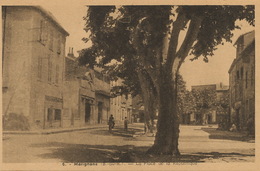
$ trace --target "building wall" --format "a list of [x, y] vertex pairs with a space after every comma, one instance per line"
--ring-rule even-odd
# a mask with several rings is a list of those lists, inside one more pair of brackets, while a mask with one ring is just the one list
[[[226, 118], [228, 114], [228, 112], [226, 111], [221, 111], [221, 113], [218, 109], [218, 106], [216, 106], [209, 109], [205, 109], [199, 112], [200, 113], [195, 113], [195, 115], [189, 117], [194, 121], [195, 119], [197, 122], [200, 121], [207, 124], [210, 123], [219, 123], [221, 119], [221, 118], [225, 117]], [[206, 89], [211, 90], [216, 92], [216, 99], [219, 103], [222, 100], [223, 96], [229, 93], [229, 91], [228, 86], [224, 85], [221, 83], [217, 84], [203, 85], [191, 86], [192, 91], [193, 90], [201, 91]]]
[[[133, 111], [132, 103], [132, 99], [131, 95], [128, 95], [127, 97], [124, 95], [120, 95], [115, 97], [114, 97], [110, 99], [111, 114], [113, 114], [116, 122], [119, 123], [123, 122], [125, 117], [131, 122], [133, 122], [132, 109]], [[122, 84], [122, 80], [118, 80], [116, 81], [111, 81], [111, 88], [115, 86], [119, 86]]]
[[[254, 44], [252, 44], [254, 39], [254, 32], [251, 32], [241, 36], [236, 43], [237, 47], [237, 58], [233, 62], [229, 71], [230, 91], [230, 100], [231, 122], [236, 124], [239, 129], [246, 129], [246, 124], [249, 118], [254, 118], [255, 112], [255, 55]], [[249, 51], [249, 53], [244, 53], [246, 48], [247, 48], [251, 45], [253, 45]]]
[[93, 120], [94, 123], [102, 124], [107, 123], [110, 115], [110, 98], [101, 94], [97, 94], [96, 92], [96, 102], [95, 106], [96, 114]]
[[3, 101], [3, 114], [7, 115], [11, 113], [21, 114], [29, 119], [30, 122], [32, 122], [30, 115], [30, 93], [31, 87], [30, 83], [31, 73], [32, 73], [30, 69], [31, 64], [31, 60], [32, 48], [30, 42], [31, 41], [30, 32], [29, 32], [32, 25], [32, 17], [30, 14], [30, 10], [26, 9], [15, 8], [5, 7], [5, 23], [4, 27], [5, 39], [3, 43]]
[[198, 91], [206, 89], [213, 90], [215, 91], [216, 89], [216, 84], [212, 84], [208, 85], [201, 85], [191, 86], [192, 91], [193, 90], [197, 90]]
[[[64, 60], [65, 38], [69, 34], [57, 26], [57, 23], [47, 16], [46, 12], [37, 7], [21, 6], [16, 7], [6, 7], [5, 31], [4, 54], [3, 93], [4, 91], [3, 104], [7, 110], [8, 106], [9, 106], [8, 114], [12, 112], [26, 116], [30, 120], [31, 129], [39, 129], [51, 127], [62, 127], [62, 112], [63, 104], [62, 89], [64, 69]], [[46, 27], [42, 30], [42, 23], [44, 22]]]
[[78, 126], [82, 126], [94, 124], [102, 124], [107, 123], [110, 112], [109, 113], [110, 108], [109, 103], [110, 105], [110, 88], [108, 79], [98, 70], [88, 68], [84, 66], [79, 66], [77, 60], [72, 53], [66, 58], [66, 67], [65, 71], [66, 79], [66, 83], [64, 93], [64, 98], [65, 102], [64, 104], [67, 108], [73, 121], [73, 126], [77, 127]]
[[[93, 80], [94, 75], [93, 71], [84, 66], [79, 66], [77, 61], [73, 54], [68, 54], [65, 61], [66, 65], [65, 70], [65, 74], [64, 97], [64, 106], [66, 106], [66, 112], [68, 112], [69, 117], [71, 120], [70, 126], [79, 127], [95, 123], [96, 112], [95, 101], [96, 97], [95, 96], [95, 88]], [[88, 75], [91, 74], [91, 76]]]
[[80, 115], [79, 114], [79, 92], [78, 81], [76, 80], [74, 81], [65, 81], [64, 83], [64, 87], [63, 91], [64, 95], [63, 94], [64, 101], [63, 124], [64, 127], [70, 127], [83, 125], [79, 122]]
[[[254, 70], [255, 66], [254, 61], [254, 51], [252, 51], [250, 55], [251, 59], [249, 63], [245, 63], [241, 60], [237, 61], [237, 62], [233, 69], [230, 73], [231, 95], [231, 106], [232, 122], [239, 122], [238, 126], [242, 129], [246, 125], [246, 121], [252, 116], [254, 117], [255, 90], [254, 77]], [[239, 75], [240, 75], [240, 79], [237, 79], [237, 72], [241, 71], [242, 67], [244, 71], [243, 76], [241, 76], [241, 72]]]
[[[32, 52], [32, 63], [37, 64], [31, 66], [32, 74], [31, 80], [32, 84], [31, 97], [31, 112], [35, 114], [34, 117], [35, 122], [39, 123], [43, 123], [44, 128], [53, 127], [62, 127], [63, 105], [62, 85], [63, 85], [65, 45], [66, 35], [59, 30], [54, 23], [44, 16], [37, 10], [33, 10], [31, 15], [33, 16], [33, 24], [32, 29], [33, 35], [32, 46], [34, 50]], [[48, 118], [48, 109], [52, 109], [52, 114]], [[55, 110], [60, 110], [61, 113], [55, 113]], [[41, 38], [41, 35], [47, 34]], [[43, 22], [44, 24], [46, 28], [43, 27]], [[54, 115], [61, 115], [57, 117]]]
[[110, 86], [108, 77], [104, 74], [97, 70], [94, 70], [95, 75], [94, 78], [94, 83], [95, 91], [96, 97], [95, 95], [96, 101], [95, 107], [96, 111], [96, 114], [94, 119], [94, 123], [102, 124], [103, 123], [107, 123], [110, 115], [111, 115], [110, 100]]

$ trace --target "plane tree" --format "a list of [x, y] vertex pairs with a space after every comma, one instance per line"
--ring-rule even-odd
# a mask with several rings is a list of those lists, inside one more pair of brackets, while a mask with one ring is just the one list
[[189, 118], [191, 113], [195, 112], [196, 106], [195, 107], [196, 101], [196, 97], [195, 99], [191, 91], [188, 91], [186, 87], [186, 83], [183, 78], [181, 74], [177, 75], [177, 108], [179, 119], [182, 119], [183, 123], [185, 123], [189, 122]]
[[[208, 57], [213, 55], [217, 45], [221, 44], [225, 41], [230, 42], [233, 35], [231, 31], [240, 28], [235, 24], [237, 20], [245, 20], [254, 26], [254, 6], [116, 6], [89, 6], [87, 14], [85, 18], [86, 22], [85, 30], [91, 34], [85, 41], [91, 40], [92, 46], [83, 58], [86, 62], [90, 61], [96, 65], [105, 66], [115, 60], [122, 64], [126, 63], [130, 60], [135, 61], [134, 69], [136, 72], [141, 86], [146, 84], [142, 80], [148, 80], [149, 85], [157, 99], [158, 107], [158, 115], [157, 132], [153, 146], [148, 151], [148, 153], [155, 154], [170, 154], [176, 156], [181, 155], [178, 148], [179, 130], [179, 122], [177, 108], [177, 75], [180, 68], [188, 56], [193, 56], [192, 59], [197, 59], [201, 56], [205, 62], [208, 62]], [[143, 79], [138, 77], [144, 72], [146, 74]], [[181, 33], [185, 33], [183, 37]]]
[[196, 116], [196, 122], [200, 124], [206, 123], [208, 119], [203, 116], [211, 110], [216, 108], [217, 106], [217, 95], [216, 91], [208, 88], [204, 88], [206, 89], [192, 90], [191, 92], [194, 99], [195, 112]]

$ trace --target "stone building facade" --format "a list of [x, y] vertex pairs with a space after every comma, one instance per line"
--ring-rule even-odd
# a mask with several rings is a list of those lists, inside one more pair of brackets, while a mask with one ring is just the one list
[[110, 88], [109, 81], [106, 75], [102, 74], [101, 70], [97, 68], [95, 69], [91, 69], [84, 66], [79, 66], [77, 58], [74, 57], [73, 53], [69, 53], [66, 59], [65, 75], [64, 92], [64, 114], [66, 118], [66, 126], [79, 127], [87, 125], [96, 124], [102, 124], [107, 123], [109, 116], [110, 112]]
[[62, 126], [62, 118], [63, 100], [62, 89], [64, 74], [64, 62], [65, 44], [66, 38], [69, 34], [56, 20], [51, 14], [40, 7], [36, 6], [3, 6], [2, 10], [3, 26], [3, 82], [2, 86], [3, 94], [3, 115], [15, 114], [23, 116], [27, 119], [31, 128], [38, 129]]
[[249, 119], [253, 119], [254, 121], [255, 115], [255, 30], [247, 33], [240, 36], [237, 40], [235, 44], [236, 48], [236, 57], [233, 62], [229, 70], [230, 94], [230, 104], [231, 118], [231, 122], [237, 126], [237, 128], [241, 130], [246, 129], [246, 124]]
[[224, 109], [221, 109], [220, 102], [225, 100], [222, 98], [228, 98], [229, 88], [229, 86], [225, 85], [222, 84], [224, 83], [221, 83], [217, 84], [201, 85], [191, 86], [191, 90], [201, 91], [206, 89], [212, 91], [216, 93], [216, 101], [218, 104], [208, 109], [201, 111], [203, 113], [195, 113], [190, 115], [190, 121], [198, 121], [202, 123], [203, 124], [213, 124], [218, 123], [220, 122], [222, 118], [226, 118], [230, 115], [229, 114], [228, 108]]
[[109, 123], [108, 122], [108, 121], [110, 114], [110, 109], [111, 111], [110, 104], [111, 99], [110, 92], [110, 81], [108, 76], [102, 72], [102, 69], [98, 68], [94, 68], [93, 70], [94, 74], [94, 78], [95, 94], [95, 98], [96, 104], [95, 102], [96, 110], [96, 116], [94, 119], [94, 123], [103, 124]]
[[85, 66], [79, 66], [77, 58], [73, 54], [73, 49], [70, 49], [67, 57], [65, 54], [65, 46], [66, 38], [69, 34], [57, 21], [51, 13], [38, 6], [4, 6], [2, 11], [3, 35], [3, 82], [2, 86], [3, 98], [3, 118], [5, 130], [28, 130], [55, 129], [69, 127], [80, 127], [92, 124], [107, 124], [110, 115], [114, 114], [117, 122], [122, 122], [126, 116], [131, 121], [132, 112], [131, 101], [131, 97], [120, 96], [110, 100], [110, 81], [107, 75], [102, 73], [102, 69], [98, 68], [91, 69]]
[[[131, 95], [125, 96], [127, 95], [117, 95], [119, 96], [112, 97], [110, 100], [110, 113], [113, 114], [114, 117], [116, 122], [119, 123], [123, 122], [126, 116], [129, 122], [133, 122], [133, 116], [132, 114], [133, 110], [132, 103], [132, 99]], [[122, 85], [122, 81], [123, 80], [119, 79], [116, 81], [112, 81], [110, 82], [111, 88], [115, 86], [119, 86]]]

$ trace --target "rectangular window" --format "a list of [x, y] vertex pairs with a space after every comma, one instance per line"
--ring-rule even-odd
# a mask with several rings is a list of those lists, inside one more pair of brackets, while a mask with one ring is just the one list
[[251, 86], [255, 85], [254, 84], [254, 67], [252, 65], [251, 70]]
[[55, 109], [55, 113], [54, 118], [55, 121], [60, 120], [61, 120], [61, 110], [59, 109]]
[[241, 74], [240, 78], [243, 79], [243, 67], [241, 67], [241, 71], [240, 74]]
[[40, 56], [38, 59], [38, 75], [37, 73], [38, 79], [40, 79], [41, 81], [42, 77], [42, 59]]
[[53, 50], [53, 30], [51, 28], [49, 36], [49, 49], [52, 50]]
[[48, 34], [47, 36], [47, 22], [43, 20], [40, 21], [39, 36], [39, 40], [44, 46], [46, 43]]
[[250, 113], [249, 100], [246, 100], [246, 104], [247, 108], [246, 106], [247, 112], [249, 115]]
[[48, 82], [51, 82], [52, 80], [52, 63], [50, 59], [49, 58], [48, 65]]
[[246, 79], [245, 77], [246, 81], [245, 79], [246, 83], [245, 87], [247, 88], [248, 84], [248, 72], [246, 70], [246, 77], [245, 75]]
[[55, 81], [57, 85], [59, 82], [59, 67], [60, 66], [56, 65], [56, 78]]
[[48, 108], [47, 119], [48, 122], [52, 121], [52, 109], [50, 108]]
[[43, 41], [43, 37], [45, 36], [43, 36], [44, 28], [44, 22], [42, 19], [40, 22], [39, 35], [39, 41], [42, 42]]
[[237, 72], [237, 80], [239, 80], [239, 69]]
[[61, 35], [58, 34], [57, 37], [57, 53], [60, 54], [61, 52]]

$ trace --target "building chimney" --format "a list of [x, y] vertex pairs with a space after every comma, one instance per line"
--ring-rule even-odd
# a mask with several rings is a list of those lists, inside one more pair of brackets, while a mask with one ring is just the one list
[[69, 57], [75, 58], [73, 57], [75, 57], [73, 52], [73, 48], [71, 47], [69, 47], [69, 51], [67, 55]]

